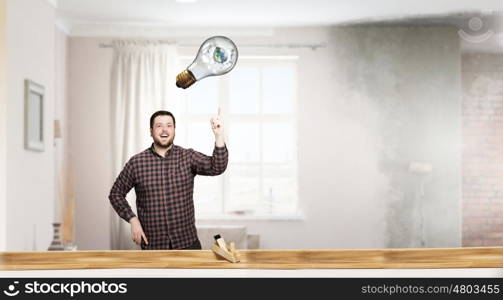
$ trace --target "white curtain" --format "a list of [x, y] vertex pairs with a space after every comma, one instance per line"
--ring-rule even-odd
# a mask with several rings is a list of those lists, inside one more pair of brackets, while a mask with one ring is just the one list
[[[112, 70], [111, 90], [112, 112], [112, 145], [113, 177], [114, 181], [130, 157], [149, 147], [152, 142], [149, 130], [149, 118], [156, 110], [168, 110], [173, 112], [177, 108], [169, 106], [175, 103], [176, 93], [175, 79], [178, 69], [176, 64], [177, 46], [147, 41], [114, 41], [114, 56]], [[112, 250], [139, 249], [139, 247], [132, 242], [129, 223], [119, 218], [115, 211], [111, 207], [112, 221], [111, 228]], [[128, 194], [127, 199], [136, 214], [135, 196], [134, 189]]]

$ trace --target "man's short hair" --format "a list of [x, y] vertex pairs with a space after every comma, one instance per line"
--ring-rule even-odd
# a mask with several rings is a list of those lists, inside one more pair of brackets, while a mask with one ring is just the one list
[[152, 130], [154, 123], [154, 121], [157, 116], [167, 115], [172, 117], [173, 121], [173, 126], [176, 127], [176, 121], [174, 116], [171, 112], [162, 110], [155, 112], [150, 118], [150, 127]]

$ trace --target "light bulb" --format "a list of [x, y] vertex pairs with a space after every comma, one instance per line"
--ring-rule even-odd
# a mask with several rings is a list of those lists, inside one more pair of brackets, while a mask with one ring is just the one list
[[187, 88], [197, 81], [209, 76], [216, 76], [225, 74], [232, 70], [237, 61], [238, 55], [238, 51], [236, 46], [229, 38], [222, 36], [214, 36], [203, 42], [199, 49], [196, 57], [186, 70], [176, 76], [176, 86], [182, 88]]

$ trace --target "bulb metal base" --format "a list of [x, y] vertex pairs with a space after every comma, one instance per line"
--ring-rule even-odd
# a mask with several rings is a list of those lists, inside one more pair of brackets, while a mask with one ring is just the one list
[[185, 70], [176, 76], [176, 85], [177, 87], [185, 89], [189, 87], [194, 83], [197, 81], [191, 71], [187, 70]]

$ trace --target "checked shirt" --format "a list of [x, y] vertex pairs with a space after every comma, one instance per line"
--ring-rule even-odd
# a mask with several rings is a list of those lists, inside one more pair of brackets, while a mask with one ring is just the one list
[[126, 199], [127, 193], [134, 187], [136, 195], [136, 204], [138, 217], [148, 241], [147, 246], [142, 239], [141, 248], [145, 250], [156, 249], [174, 249], [180, 249], [188, 247], [196, 241], [197, 235], [195, 223], [193, 195], [194, 179], [196, 175], [216, 176], [221, 174], [225, 171], [228, 161], [228, 151], [226, 147], [215, 147], [212, 156], [205, 155], [192, 149], [186, 149], [174, 144], [163, 157], [156, 153], [153, 146], [135, 155], [128, 161], [116, 180], [110, 192], [109, 197], [111, 204], [119, 216], [127, 222], [135, 215]]

